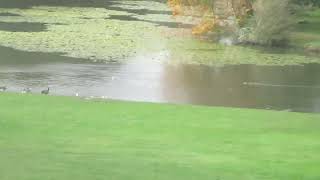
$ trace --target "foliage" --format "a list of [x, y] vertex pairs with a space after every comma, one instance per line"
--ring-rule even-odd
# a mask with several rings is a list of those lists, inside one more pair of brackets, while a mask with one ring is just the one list
[[301, 10], [296, 14], [297, 20], [298, 23], [296, 23], [290, 35], [290, 45], [305, 49], [308, 52], [316, 53], [320, 53], [320, 30], [319, 32], [320, 26], [320, 9], [310, 9], [306, 10]]
[[241, 24], [252, 11], [252, 3], [248, 0], [229, 0], [226, 2], [228, 0], [168, 0], [168, 4], [171, 9], [174, 16], [188, 14], [192, 16], [199, 16], [203, 19], [192, 29], [192, 34], [199, 35], [206, 34], [207, 32], [215, 30], [219, 28], [222, 28], [234, 31]]
[[315, 6], [319, 6], [320, 8], [320, 0], [292, 0], [293, 2], [293, 3], [304, 6], [314, 5]]
[[257, 0], [254, 4], [254, 14], [251, 20], [249, 29], [251, 30], [247, 37], [248, 41], [260, 44], [271, 45], [285, 45], [288, 40], [288, 35], [289, 29], [293, 22], [292, 15], [290, 14], [289, 7], [290, 0], [280, 0], [282, 1], [274, 0]]

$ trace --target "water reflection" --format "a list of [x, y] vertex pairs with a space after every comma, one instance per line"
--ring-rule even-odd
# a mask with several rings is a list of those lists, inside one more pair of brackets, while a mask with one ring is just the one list
[[163, 92], [167, 98], [179, 102], [199, 104], [228, 106], [284, 110], [295, 111], [320, 111], [320, 65], [292, 66], [265, 66], [243, 65], [222, 67], [188, 66], [167, 66], [165, 69], [164, 80], [167, 84], [164, 88]]
[[214, 67], [190, 65], [170, 65], [159, 62], [139, 63], [135, 62], [129, 63], [111, 63], [107, 64], [97, 63], [92, 63], [82, 60], [65, 57], [53, 54], [23, 52], [1, 47], [0, 52], [3, 56], [0, 57], [0, 86], [5, 85], [12, 91], [18, 92], [27, 87], [31, 87], [36, 94], [49, 85], [53, 94], [74, 96], [77, 92], [82, 96], [105, 96], [116, 99], [161, 102], [181, 103], [236, 107], [257, 108], [309, 112], [320, 112], [320, 65], [292, 66], [264, 66], [244, 65], [220, 67]]

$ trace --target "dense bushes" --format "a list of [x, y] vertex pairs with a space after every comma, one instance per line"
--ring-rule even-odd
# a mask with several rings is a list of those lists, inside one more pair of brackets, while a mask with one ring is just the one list
[[[293, 7], [310, 6], [311, 5], [320, 4], [320, 0], [245, 0], [241, 1], [240, 6], [244, 1], [253, 3], [253, 14], [244, 16], [236, 16], [236, 22], [234, 23], [237, 27], [232, 36], [237, 36], [239, 42], [247, 42], [256, 44], [276, 46], [280, 46], [285, 45], [288, 41], [288, 34], [290, 27], [293, 23]], [[222, 4], [215, 2], [219, 0], [168, 0], [171, 1], [178, 2], [178, 4], [182, 4], [190, 6], [196, 6], [200, 4], [205, 5], [203, 6], [211, 7], [213, 15], [216, 13], [214, 8], [212, 8], [215, 4]], [[237, 5], [238, 9], [234, 7], [232, 9], [236, 12], [242, 7]], [[237, 1], [230, 0], [233, 3]], [[227, 23], [219, 23], [222, 24], [229, 24]], [[217, 17], [216, 15], [211, 17]], [[224, 28], [228, 30], [228, 27]], [[222, 30], [219, 27], [218, 30]], [[290, 5], [295, 4], [295, 6]], [[219, 19], [216, 21], [219, 22]], [[229, 20], [230, 18], [226, 19]]]
[[292, 23], [292, 17], [289, 10], [289, 4], [290, 0], [258, 0], [254, 2], [254, 14], [251, 18], [246, 28], [246, 35], [240, 40], [244, 41], [258, 44], [271, 45], [284, 45], [287, 43], [287, 39], [288, 31]]
[[320, 8], [320, 0], [292, 0], [293, 2], [293, 3], [304, 6], [308, 6], [312, 5], [315, 6], [319, 6]]

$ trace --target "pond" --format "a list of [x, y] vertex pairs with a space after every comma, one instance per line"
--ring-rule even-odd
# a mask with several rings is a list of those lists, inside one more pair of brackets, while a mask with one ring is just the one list
[[179, 103], [219, 106], [254, 108], [306, 112], [320, 112], [320, 65], [314, 64], [299, 66], [272, 66], [238, 65], [220, 67], [200, 65], [173, 65], [156, 61], [152, 62], [102, 63], [92, 63], [87, 60], [64, 57], [57, 54], [24, 52], [2, 47], [0, 53], [5, 56], [0, 56], [0, 85], [6, 85], [9, 91], [20, 92], [25, 88], [30, 87], [35, 94], [49, 86], [53, 95], [60, 95], [75, 96], [76, 92], [82, 97], [102, 97], [115, 99], [141, 101]]
[[190, 21], [188, 17], [173, 19], [166, 4], [155, 1], [126, 1], [74, 0], [66, 1], [52, 0], [48, 1], [38, 0], [15, 0], [8, 2], [0, 2], [0, 86], [7, 86], [10, 92], [20, 92], [25, 88], [32, 88], [33, 93], [38, 93], [49, 86], [51, 90], [51, 94], [58, 95], [108, 98], [126, 100], [219, 106], [251, 108], [306, 112], [320, 112], [320, 56], [307, 55], [294, 49], [270, 49], [240, 46], [227, 46], [206, 41], [190, 36], [190, 29], [196, 21]]

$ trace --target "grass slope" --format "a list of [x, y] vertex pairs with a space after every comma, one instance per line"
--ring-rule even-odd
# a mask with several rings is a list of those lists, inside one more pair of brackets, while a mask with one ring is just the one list
[[310, 49], [314, 49], [315, 51], [317, 48], [319, 53], [320, 51], [320, 9], [316, 9], [312, 10], [309, 10], [301, 12], [298, 15], [298, 19], [301, 23], [296, 25], [292, 34], [292, 42], [294, 46], [296, 46], [306, 48], [306, 50]]
[[153, 179], [174, 180], [213, 180], [217, 179], [254, 180], [274, 179], [289, 180], [308, 179], [319, 180], [320, 144], [320, 115], [226, 108], [215, 108], [192, 106], [163, 105], [159, 104], [120, 102], [115, 101], [103, 102], [88, 101], [67, 97], [57, 97], [30, 95], [0, 94], [0, 180], [68, 180], [72, 179], [83, 180], [103, 180], [107, 179], [126, 180], [130, 179], [149, 180]]

